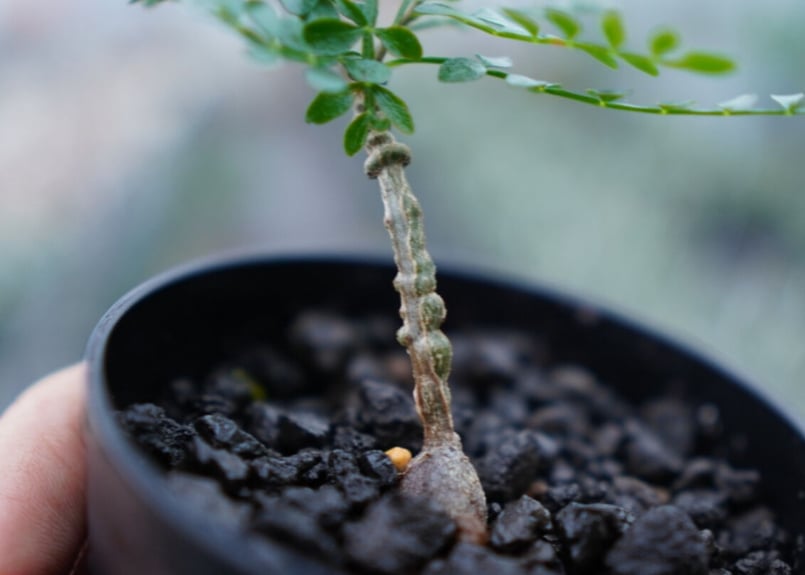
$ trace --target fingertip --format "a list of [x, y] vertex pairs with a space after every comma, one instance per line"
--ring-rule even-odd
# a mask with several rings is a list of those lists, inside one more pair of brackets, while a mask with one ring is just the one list
[[42, 574], [63, 573], [68, 570], [81, 546], [85, 534], [84, 499], [85, 471], [85, 453], [83, 428], [86, 387], [86, 364], [80, 363], [50, 375], [28, 388], [0, 417], [0, 501], [0, 573]]

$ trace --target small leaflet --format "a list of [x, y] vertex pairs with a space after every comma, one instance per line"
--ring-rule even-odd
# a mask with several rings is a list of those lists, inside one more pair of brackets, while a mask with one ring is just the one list
[[729, 112], [746, 111], [752, 109], [756, 103], [758, 98], [756, 94], [743, 94], [736, 97], [718, 104], [718, 106], [724, 110]]
[[792, 113], [794, 112], [805, 104], [805, 93], [796, 93], [798, 94], [780, 95], [773, 94], [769, 96], [784, 109], [788, 113]]
[[478, 54], [476, 56], [482, 64], [488, 68], [510, 68], [513, 66], [513, 62], [511, 58], [505, 56], [501, 57], [490, 57]]
[[671, 102], [665, 102], [658, 104], [659, 108], [666, 111], [679, 111], [688, 110], [692, 108], [695, 104], [695, 100], [685, 100], [687, 101]]
[[508, 74], [505, 79], [505, 82], [511, 86], [530, 89], [533, 88], [539, 88], [558, 87], [558, 84], [551, 83], [534, 79], [523, 75], [515, 74]]
[[630, 93], [627, 91], [605, 90], [589, 89], [588, 88], [587, 93], [592, 96], [598, 98], [601, 102], [605, 103], [614, 102], [618, 100], [622, 99]]
[[416, 13], [426, 15], [435, 15], [452, 16], [460, 14], [455, 8], [446, 4], [439, 2], [431, 2], [420, 5], [416, 9]]
[[496, 11], [488, 8], [484, 8], [472, 14], [474, 18], [494, 27], [497, 31], [530, 37], [530, 33], [520, 25], [508, 19], [504, 16]]

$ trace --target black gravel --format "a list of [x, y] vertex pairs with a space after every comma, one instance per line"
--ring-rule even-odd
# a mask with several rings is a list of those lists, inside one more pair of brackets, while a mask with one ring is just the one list
[[786, 575], [799, 572], [791, 559], [797, 540], [783, 530], [761, 498], [759, 471], [735, 468], [721, 457], [722, 428], [717, 406], [689, 404], [679, 395], [655, 397], [636, 407], [623, 401], [581, 366], [549, 366], [544, 343], [525, 334], [496, 331], [452, 334], [456, 362], [451, 380], [456, 428], [479, 473], [489, 504], [489, 545], [479, 546], [457, 541], [454, 523], [428, 501], [405, 497], [397, 491], [398, 473], [383, 451], [397, 445], [416, 452], [421, 446], [421, 430], [413, 403], [406, 356], [394, 343], [395, 322], [375, 317], [353, 322], [330, 312], [306, 312], [289, 327], [287, 348], [266, 345], [247, 350], [200, 379], [180, 378], [165, 386], [164, 396], [128, 406], [117, 415], [122, 427], [166, 473], [166, 490], [203, 513], [219, 528], [232, 529], [259, 542], [269, 538], [349, 573], [395, 575], [456, 575], [483, 573], [499, 575]]

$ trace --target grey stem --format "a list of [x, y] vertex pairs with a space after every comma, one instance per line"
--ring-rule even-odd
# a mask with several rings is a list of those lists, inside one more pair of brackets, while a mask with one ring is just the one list
[[398, 340], [407, 350], [412, 363], [415, 405], [424, 429], [423, 449], [411, 462], [402, 480], [401, 488], [404, 492], [427, 497], [441, 506], [456, 521], [461, 538], [482, 543], [486, 537], [486, 501], [478, 475], [463, 450], [459, 436], [454, 431], [451, 409], [450, 393], [447, 381], [451, 369], [452, 351], [451, 344], [440, 328], [446, 316], [446, 309], [442, 299], [436, 292], [435, 266], [426, 248], [422, 210], [407, 181], [404, 169], [412, 160], [408, 147], [395, 141], [388, 132], [370, 134], [366, 146], [369, 155], [365, 165], [367, 175], [378, 180], [385, 209], [384, 221], [391, 239], [398, 272], [393, 283], [401, 298], [400, 315], [404, 323], [398, 332]]
[[393, 282], [401, 298], [400, 316], [404, 322], [397, 335], [398, 340], [408, 351], [411, 360], [415, 383], [414, 395], [417, 409], [423, 424], [425, 445], [434, 445], [452, 441], [454, 434], [450, 402], [450, 392], [447, 384], [452, 358], [451, 344], [440, 328], [445, 318], [446, 310], [443, 300], [436, 292], [435, 266], [426, 248], [422, 210], [407, 181], [404, 168], [410, 161], [410, 152], [407, 146], [396, 142], [389, 133], [374, 133], [367, 141], [368, 158], [365, 166], [366, 174], [378, 180], [385, 209], [384, 222], [391, 239], [398, 272]]

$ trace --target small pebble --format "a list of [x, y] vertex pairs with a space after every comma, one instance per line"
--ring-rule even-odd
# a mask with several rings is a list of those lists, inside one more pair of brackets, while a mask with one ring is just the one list
[[508, 503], [496, 520], [491, 530], [490, 543], [493, 548], [505, 552], [512, 552], [522, 550], [542, 535], [551, 530], [552, 526], [550, 512], [537, 501], [523, 494], [518, 500]]
[[570, 503], [555, 516], [555, 524], [559, 537], [566, 547], [569, 561], [577, 572], [584, 574], [600, 573], [603, 569], [603, 560], [611, 545], [626, 532], [635, 518], [622, 508], [603, 503], [587, 504]]
[[614, 575], [706, 575], [708, 571], [708, 552], [705, 539], [685, 512], [674, 506], [668, 505], [654, 508], [639, 516], [607, 555], [606, 563]]
[[488, 500], [504, 502], [512, 500], [525, 493], [531, 483], [537, 479], [537, 473], [544, 462], [541, 456], [543, 444], [538, 433], [531, 430], [524, 430], [506, 436], [479, 461], [476, 467]]
[[198, 433], [214, 446], [226, 449], [239, 456], [250, 459], [267, 454], [268, 450], [263, 444], [250, 434], [242, 430], [235, 421], [218, 414], [210, 414], [201, 417], [195, 421], [194, 426]]
[[454, 522], [427, 500], [415, 499], [396, 494], [392, 494], [383, 497], [368, 508], [362, 518], [344, 528], [344, 545], [350, 561], [372, 573], [390, 574], [410, 572], [422, 566], [425, 562], [447, 546], [454, 538], [456, 531]]
[[126, 431], [137, 439], [139, 445], [163, 464], [170, 467], [177, 467], [182, 465], [188, 456], [190, 445], [196, 434], [194, 430], [188, 426], [180, 424], [167, 416], [164, 409], [153, 404], [134, 404], [118, 415], [118, 420]]

